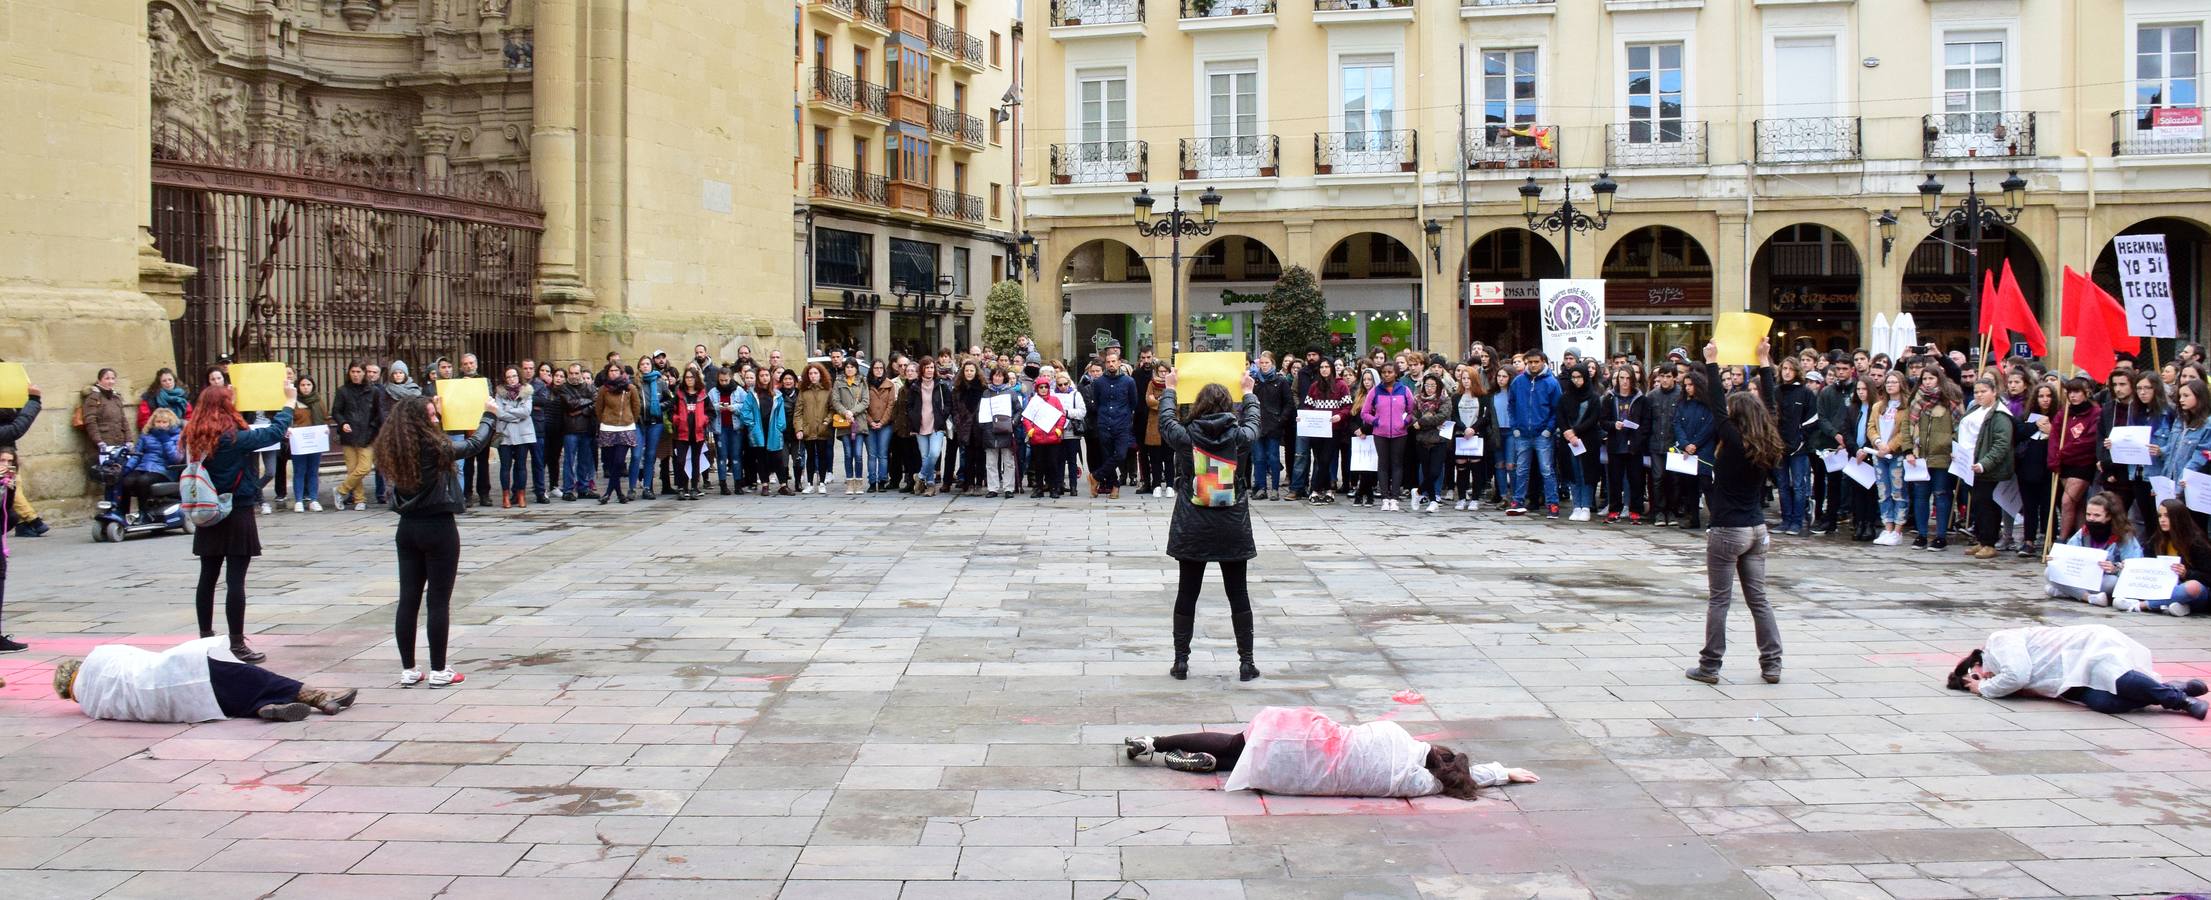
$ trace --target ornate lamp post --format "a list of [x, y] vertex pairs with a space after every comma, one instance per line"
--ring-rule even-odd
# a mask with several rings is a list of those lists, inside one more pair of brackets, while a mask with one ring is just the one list
[[1036, 240], [1030, 232], [1024, 230], [1015, 240], [1012, 248], [1010, 263], [1012, 268], [1011, 277], [1015, 280], [1021, 280], [1021, 268], [1026, 265], [1029, 272], [1028, 280], [1034, 280], [1041, 276], [1041, 267], [1040, 252]]
[[1896, 232], [1900, 222], [1893, 210], [1884, 209], [1876, 221], [1882, 248], [1883, 260], [1883, 265], [1887, 266], [1896, 238]]
[[[1977, 250], [1987, 228], [2006, 227], [2017, 222], [2023, 210], [2027, 185], [2014, 169], [2001, 184], [2003, 206], [2001, 210], [1991, 205], [1978, 193], [1974, 175], [1968, 172], [1968, 193], [1956, 208], [1942, 210], [1941, 200], [1944, 187], [1931, 172], [1919, 188], [1923, 212], [1931, 228], [1939, 231], [1954, 224], [1966, 230], [1966, 242], [1962, 248], [1969, 257], [1968, 286], [1968, 319], [1978, 331], [1981, 294], [1978, 276], [1981, 272]], [[1960, 246], [1938, 235], [1934, 239], [1953, 247]]]
[[1170, 269], [1171, 299], [1171, 353], [1179, 352], [1183, 318], [1180, 311], [1182, 244], [1183, 236], [1199, 237], [1211, 235], [1218, 220], [1222, 196], [1209, 186], [1200, 196], [1200, 212], [1195, 216], [1181, 207], [1179, 183], [1174, 190], [1172, 207], [1166, 214], [1154, 219], [1151, 212], [1156, 201], [1145, 187], [1133, 200], [1135, 225], [1140, 234], [1148, 238], [1154, 238], [1164, 235], [1171, 237]]
[[1573, 277], [1571, 233], [1604, 230], [1612, 213], [1618, 184], [1601, 171], [1597, 179], [1590, 187], [1596, 205], [1596, 216], [1590, 217], [1574, 204], [1571, 198], [1571, 182], [1567, 181], [1560, 205], [1546, 214], [1540, 208], [1542, 188], [1532, 176], [1518, 189], [1523, 201], [1523, 213], [1531, 231], [1555, 233], [1566, 232], [1564, 262], [1567, 277]]
[[1442, 237], [1443, 227], [1436, 219], [1428, 219], [1425, 224], [1423, 230], [1425, 245], [1431, 256], [1434, 271], [1440, 274], [1440, 252]]

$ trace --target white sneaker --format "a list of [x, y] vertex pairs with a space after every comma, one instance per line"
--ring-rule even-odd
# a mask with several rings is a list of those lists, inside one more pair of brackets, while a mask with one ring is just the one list
[[1426, 510], [1426, 512], [1431, 513], [1437, 512], [1440, 507], [1440, 503], [1432, 498], [1428, 503]]
[[319, 502], [319, 500], [312, 500], [307, 503], [308, 510], [317, 512], [324, 511], [324, 507]]
[[366, 511], [368, 505], [363, 501], [356, 500], [353, 507], [354, 511]]
[[465, 681], [465, 676], [448, 668], [428, 673], [426, 680], [430, 687], [439, 688], [461, 683]]
[[407, 669], [402, 671], [399, 682], [402, 686], [412, 686], [419, 683], [423, 680], [424, 676], [420, 670]]
[[2065, 596], [2058, 586], [2054, 584], [2046, 584], [2046, 596], [2053, 599], [2061, 599]]
[[2103, 592], [2092, 592], [2086, 596], [2085, 601], [2090, 605], [2100, 607], [2107, 607], [2111, 605], [2111, 599], [2109, 595]]
[[272, 512], [270, 503], [264, 501], [257, 504], [256, 512], [260, 515], [268, 515]]
[[2172, 616], [2177, 617], [2188, 617], [2191, 613], [2191, 608], [2188, 603], [2180, 602], [2174, 602], [2164, 606], [2163, 611]]
[[2122, 612], [2135, 612], [2141, 609], [2142, 601], [2132, 598], [2114, 598], [2111, 602], [2111, 609]]
[[1590, 509], [1577, 507], [1572, 510], [1568, 517], [1568, 521], [1581, 522], [1585, 522], [1590, 521], [1591, 517]]

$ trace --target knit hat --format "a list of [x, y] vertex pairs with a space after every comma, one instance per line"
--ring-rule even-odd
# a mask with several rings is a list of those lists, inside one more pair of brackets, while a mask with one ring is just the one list
[[411, 374], [407, 363], [403, 360], [395, 360], [387, 367], [389, 371], [404, 374]]
[[54, 670], [53, 687], [56, 695], [59, 699], [74, 700], [73, 691], [74, 680], [82, 665], [82, 659], [69, 659], [59, 662]]

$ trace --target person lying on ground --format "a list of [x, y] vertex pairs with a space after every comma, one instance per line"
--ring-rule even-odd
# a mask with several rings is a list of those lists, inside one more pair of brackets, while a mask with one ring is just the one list
[[2037, 626], [1995, 631], [1984, 643], [1961, 660], [1948, 677], [1947, 688], [1994, 698], [2021, 694], [2073, 701], [2108, 715], [2122, 713], [2153, 705], [2201, 719], [2207, 718], [2206, 683], [2195, 679], [2182, 684], [2161, 681], [2154, 671], [2150, 650], [2108, 625], [2090, 624], [2069, 626]]
[[53, 684], [57, 697], [77, 702], [84, 714], [91, 718], [141, 722], [188, 723], [251, 717], [287, 722], [300, 721], [316, 710], [331, 716], [353, 705], [357, 691], [310, 688], [300, 682], [236, 660], [229, 653], [225, 636], [190, 641], [159, 653], [119, 644], [97, 646], [84, 659], [63, 660], [55, 668]]
[[1169, 769], [1197, 773], [1230, 770], [1225, 790], [1252, 790], [1281, 795], [1366, 797], [1415, 797], [1442, 794], [1464, 800], [1474, 800], [1477, 788], [1540, 781], [1534, 773], [1493, 762], [1474, 767], [1467, 756], [1446, 747], [1416, 740], [1394, 722], [1384, 721], [1345, 726], [1310, 708], [1263, 708], [1240, 733], [1210, 732], [1125, 738], [1125, 752], [1131, 761], [1160, 755]]

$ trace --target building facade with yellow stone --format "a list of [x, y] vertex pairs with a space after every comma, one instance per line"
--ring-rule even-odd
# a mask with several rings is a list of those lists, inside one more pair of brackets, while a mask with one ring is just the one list
[[418, 372], [434, 358], [474, 352], [494, 369], [530, 358], [598, 362], [607, 350], [632, 358], [661, 347], [682, 358], [696, 342], [729, 359], [740, 344], [797, 355], [804, 343], [789, 238], [794, 212], [787, 160], [796, 140], [789, 99], [783, 48], [793, 9], [779, 3], [666, 0], [21, 0], [0, 6], [0, 40], [9, 108], [18, 112], [0, 148], [13, 187], [0, 202], [7, 265], [0, 268], [0, 358], [24, 362], [45, 391], [49, 410], [22, 446], [36, 496], [83, 497], [83, 439], [67, 429], [74, 397], [102, 365], [118, 368], [124, 392], [135, 397], [162, 367], [177, 367], [189, 387], [221, 359], [289, 361], [334, 389], [351, 358], [406, 359]]
[[[2089, 271], [2114, 291], [2113, 236], [2167, 234], [2183, 330], [2201, 334], [2211, 242], [2211, 149], [2199, 107], [2211, 6], [2177, 0], [1028, 0], [1026, 222], [1041, 246], [1043, 284], [1032, 291], [1032, 311], [1087, 348], [1097, 337], [1166, 345], [1172, 313], [1168, 239], [1140, 237], [1130, 220], [1132, 197], [1147, 187], [1164, 212], [1178, 186], [1188, 207], [1209, 186], [1224, 198], [1213, 234], [1184, 240], [1182, 332], [1186, 346], [1248, 348], [1261, 327], [1255, 302], [1285, 265], [1303, 265], [1320, 277], [1339, 350], [1413, 344], [1456, 353], [1475, 340], [1522, 349], [1540, 344], [1532, 281], [1554, 277], [1605, 278], [1612, 350], [1647, 357], [1704, 341], [1715, 309], [1768, 312], [1785, 346], [1864, 347], [1873, 321], [1912, 312], [1921, 336], [1960, 348], [1969, 336], [1968, 287], [1979, 280], [1963, 229], [1932, 227], [1920, 191], [1931, 174], [1944, 188], [1939, 205], [1954, 209], [1969, 186], [2002, 211], [2001, 183], [2015, 170], [2026, 185], [2016, 222], [1988, 228], [1977, 250], [1983, 268], [2009, 260], [2026, 295], [2053, 324], [2063, 267]], [[1591, 186], [1603, 172], [1618, 186], [1603, 230], [1531, 231], [1521, 192], [1532, 176], [1547, 214], [1569, 186], [1580, 211], [1596, 212]]]

